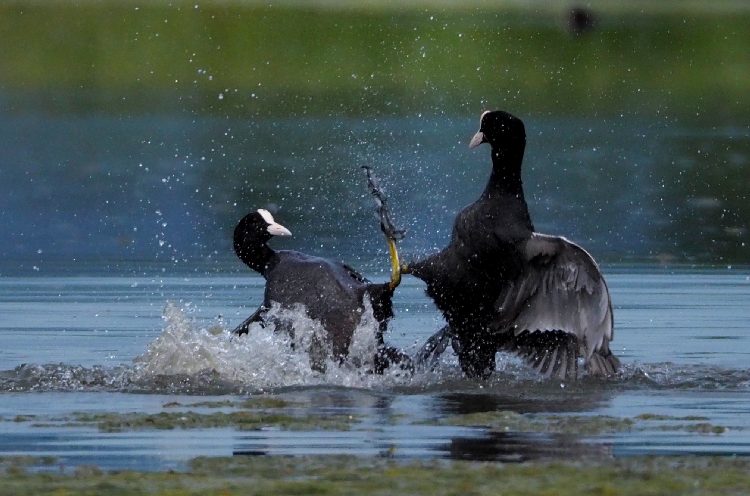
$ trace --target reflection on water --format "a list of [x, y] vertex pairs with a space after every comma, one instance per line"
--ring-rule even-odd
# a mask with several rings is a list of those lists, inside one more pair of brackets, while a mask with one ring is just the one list
[[450, 448], [450, 458], [461, 460], [497, 461], [506, 462], [520, 462], [544, 459], [559, 458], [570, 459], [612, 457], [611, 448], [606, 444], [583, 443], [578, 436], [560, 434], [503, 432], [490, 431], [479, 437], [458, 437], [451, 439]]
[[458, 392], [439, 395], [436, 399], [440, 406], [441, 411], [449, 415], [456, 415], [498, 411], [513, 411], [519, 413], [579, 412], [592, 410], [607, 402], [614, 393], [603, 390], [598, 392], [596, 388], [592, 388], [583, 393], [560, 391], [559, 384], [555, 384], [546, 390], [537, 384], [524, 390], [514, 385], [510, 385], [511, 392], [503, 392], [503, 387], [491, 394], [487, 393], [464, 393]]

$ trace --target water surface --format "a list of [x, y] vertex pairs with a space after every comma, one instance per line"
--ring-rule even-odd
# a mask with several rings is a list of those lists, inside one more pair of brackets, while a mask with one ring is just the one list
[[[200, 455], [258, 454], [344, 454], [409, 458], [453, 458], [514, 461], [565, 456], [626, 456], [636, 454], [711, 454], [742, 455], [750, 453], [748, 343], [750, 277], [744, 270], [661, 270], [610, 267], [606, 271], [615, 303], [616, 333], [613, 349], [625, 364], [619, 377], [605, 382], [584, 378], [576, 383], [541, 381], [516, 358], [501, 355], [495, 376], [484, 384], [464, 380], [452, 352], [443, 357], [437, 370], [409, 376], [373, 376], [346, 364], [321, 374], [313, 372], [303, 355], [289, 351], [286, 343], [260, 331], [241, 343], [215, 331], [241, 321], [262, 299], [262, 281], [254, 277], [69, 277], [3, 278], [0, 282], [0, 310], [3, 316], [0, 338], [1, 453], [58, 456], [67, 467], [85, 463], [143, 469], [180, 468], [188, 458]], [[64, 420], [75, 412], [161, 412], [172, 402], [188, 404], [206, 400], [238, 400], [266, 393], [291, 402], [288, 413], [305, 416], [345, 414], [357, 418], [348, 431], [282, 430], [239, 431], [232, 428], [102, 432], [93, 427], [66, 427]], [[440, 422], [461, 415], [503, 411], [547, 415], [635, 417], [646, 414], [663, 420], [638, 422], [633, 428], [611, 433], [576, 434], [493, 430]], [[412, 352], [443, 322], [417, 281], [407, 278], [397, 294], [396, 313], [387, 340]], [[681, 428], [685, 418], [700, 418], [702, 423], [723, 428], [720, 433], [696, 432]], [[12, 421], [18, 416], [37, 416], [35, 421]]]

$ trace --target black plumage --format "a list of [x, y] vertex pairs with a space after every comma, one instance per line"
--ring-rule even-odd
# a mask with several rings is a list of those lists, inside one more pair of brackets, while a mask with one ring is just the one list
[[[235, 227], [233, 245], [237, 256], [247, 265], [265, 278], [266, 282], [263, 305], [232, 332], [244, 335], [252, 322], [261, 321], [273, 302], [290, 309], [297, 304], [303, 304], [310, 318], [320, 321], [326, 332], [326, 343], [322, 343], [335, 359], [342, 360], [347, 356], [354, 332], [365, 310], [365, 297], [370, 301], [374, 317], [379, 323], [376, 338], [379, 346], [374, 363], [375, 371], [379, 372], [396, 362], [403, 368], [410, 368], [410, 358], [396, 349], [385, 345], [383, 341], [383, 334], [387, 329], [388, 320], [393, 316], [392, 302], [393, 290], [388, 283], [379, 284], [370, 282], [351, 267], [343, 263], [290, 250], [274, 250], [266, 244], [276, 235], [291, 235], [288, 230], [276, 222], [268, 211], [260, 209], [245, 216]], [[314, 367], [320, 370], [324, 367], [324, 357], [317, 353], [311, 353]]]
[[425, 281], [428, 293], [442, 312], [448, 325], [428, 342], [428, 355], [450, 337], [462, 368], [468, 376], [487, 378], [495, 368], [495, 355], [498, 350], [515, 351], [543, 374], [570, 379], [577, 375], [577, 357], [582, 356], [590, 373], [607, 375], [616, 372], [619, 362], [608, 348], [613, 334], [612, 310], [607, 286], [595, 262], [586, 251], [564, 238], [535, 233], [525, 200], [521, 175], [521, 168], [526, 142], [525, 128], [521, 120], [506, 112], [495, 111], [482, 113], [479, 131], [470, 142], [471, 148], [487, 142], [491, 145], [492, 171], [486, 188], [477, 200], [463, 209], [456, 217], [450, 243], [438, 253], [408, 265], [403, 270]]

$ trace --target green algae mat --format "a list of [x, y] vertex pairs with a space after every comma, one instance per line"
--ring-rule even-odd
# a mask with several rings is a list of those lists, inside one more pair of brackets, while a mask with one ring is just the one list
[[[53, 456], [0, 457], [0, 495], [120, 495], [143, 494], [171, 495], [360, 494], [407, 494], [411, 495], [472, 494], [628, 495], [671, 494], [743, 494], [750, 485], [750, 460], [742, 458], [698, 456], [613, 458], [602, 445], [601, 457], [594, 448], [583, 453], [572, 453], [569, 460], [546, 458], [539, 461], [516, 463], [469, 461], [396, 459], [390, 451], [375, 457], [337, 456], [260, 456], [202, 457], [191, 460], [183, 471], [141, 472], [124, 470], [104, 471], [94, 466], [69, 467]], [[271, 396], [242, 400], [173, 402], [165, 403], [160, 413], [95, 413], [75, 412], [60, 418], [25, 416], [1, 419], [5, 422], [30, 423], [41, 427], [57, 424], [73, 428], [94, 427], [104, 432], [137, 431], [156, 429], [193, 429], [234, 428], [238, 430], [273, 428], [284, 430], [342, 430], [359, 429], [357, 416], [336, 416], [294, 415], [298, 403]], [[709, 436], [723, 435], [732, 428], [708, 424], [703, 416], [677, 417], [645, 413], [632, 417], [521, 414], [511, 411], [491, 411], [441, 417], [427, 423], [435, 425], [472, 426], [495, 432], [515, 432], [561, 434], [578, 437], [630, 431], [690, 431]], [[392, 422], [403, 423], [407, 419], [393, 418]]]
[[561, 495], [676, 495], [746, 494], [750, 483], [750, 461], [742, 459], [702, 457], [662, 458], [633, 458], [621, 460], [508, 464], [472, 462], [399, 462], [390, 460], [346, 457], [234, 457], [230, 458], [201, 458], [193, 460], [187, 473], [150, 473], [124, 472], [104, 473], [94, 468], [80, 467], [73, 474], [27, 473], [23, 467], [23, 460], [0, 460], [5, 472], [0, 479], [0, 495], [130, 495], [141, 494], [164, 495], [266, 495], [270, 494], [371, 495], [443, 495], [460, 494], [464, 496], [486, 494], [519, 495], [538, 494]]

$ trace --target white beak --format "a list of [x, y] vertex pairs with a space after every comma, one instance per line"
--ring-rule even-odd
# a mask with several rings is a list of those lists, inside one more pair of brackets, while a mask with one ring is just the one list
[[483, 132], [479, 131], [474, 135], [469, 144], [469, 148], [474, 148], [485, 142]]
[[276, 223], [272, 215], [267, 210], [263, 209], [258, 209], [257, 211], [268, 225], [267, 230], [268, 233], [274, 236], [291, 236], [291, 232], [286, 228], [280, 224]]
[[276, 236], [291, 236], [292, 234], [288, 229], [283, 226], [275, 222], [268, 225], [267, 230], [271, 235]]

